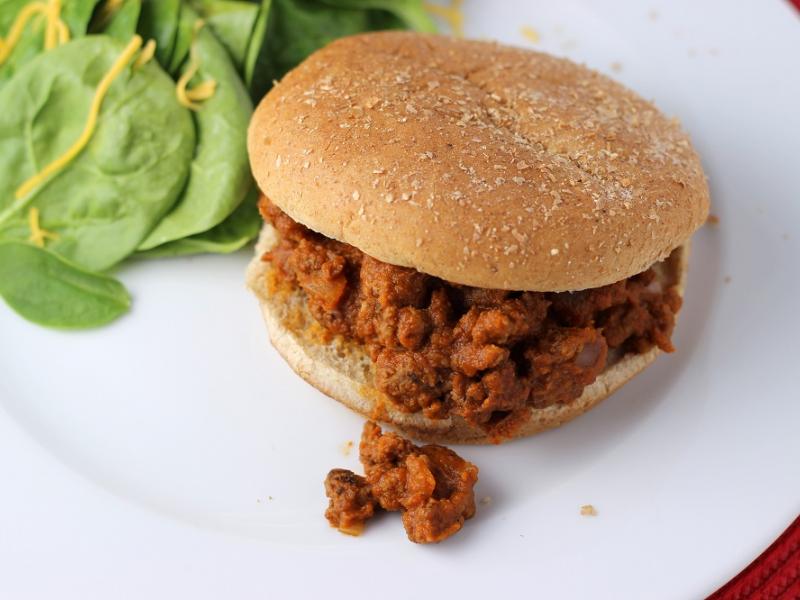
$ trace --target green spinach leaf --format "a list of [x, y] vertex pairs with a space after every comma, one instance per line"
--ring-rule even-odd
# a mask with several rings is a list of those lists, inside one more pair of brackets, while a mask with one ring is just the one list
[[174, 208], [156, 227], [139, 247], [143, 250], [148, 249], [207, 230], [222, 222], [242, 201], [252, 185], [246, 142], [246, 133], [252, 110], [252, 106], [247, 93], [226, 51], [209, 30], [204, 28], [197, 33], [196, 50], [200, 66], [195, 82], [212, 79], [217, 82], [216, 92], [194, 112], [197, 134], [197, 146], [187, 186]]
[[169, 66], [175, 45], [181, 1], [179, 0], [143, 0], [141, 13], [139, 21], [139, 32], [145, 40], [154, 39], [156, 43], [156, 58], [161, 65]]
[[62, 0], [62, 6], [61, 17], [67, 25], [73, 39], [80, 37], [86, 34], [95, 7], [99, 4], [99, 0]]
[[188, 0], [192, 6], [207, 23], [221, 43], [225, 46], [233, 61], [237, 71], [241, 71], [244, 64], [248, 43], [254, 28], [259, 9], [259, 0], [246, 1], [242, 0]]
[[255, 78], [259, 60], [259, 56], [264, 45], [264, 40], [268, 25], [272, 0], [261, 0], [260, 6], [251, 33], [244, 59], [244, 61], [241, 71], [243, 75], [245, 83], [249, 90], [254, 101], [261, 100], [253, 95], [252, 90], [252, 83]]
[[186, 3], [181, 3], [174, 48], [167, 70], [173, 77], [178, 78], [180, 69], [186, 60], [189, 53], [192, 41], [194, 37], [194, 30], [196, 22], [199, 17], [197, 13]]
[[426, 31], [435, 31], [434, 25], [425, 12], [421, 0], [264, 0], [248, 50], [245, 65], [245, 79], [254, 100], [258, 100], [271, 88], [273, 80], [277, 80], [313, 52], [337, 38], [367, 31], [406, 28], [410, 27]]
[[70, 147], [83, 131], [96, 86], [124, 49], [123, 44], [105, 36], [91, 36], [74, 41], [34, 58], [0, 92], [0, 165], [0, 238], [26, 240], [30, 234], [27, 219], [29, 205], [39, 208], [42, 227], [60, 235], [49, 248], [85, 268], [103, 271], [132, 253], [177, 200], [186, 183], [195, 143], [195, 131], [189, 111], [176, 101], [173, 82], [154, 60], [135, 71], [128, 67], [115, 79], [103, 103], [96, 130], [87, 146], [73, 161], [34, 191], [27, 204], [14, 201], [15, 189]]
[[99, 23], [100, 28], [92, 33], [102, 33], [116, 39], [127, 42], [136, 34], [139, 20], [142, 9], [142, 0], [123, 0], [122, 5], [111, 15], [109, 20], [105, 23]]
[[130, 296], [121, 283], [110, 277], [86, 271], [51, 252], [22, 242], [0, 241], [0, 296], [19, 314], [30, 321], [49, 327], [67, 329], [77, 329], [95, 327], [109, 323], [128, 311], [130, 307]]
[[[423, 32], [436, 33], [437, 27], [424, 7], [424, 3], [419, 0], [319, 0], [324, 4], [334, 8], [343, 8], [369, 10], [381, 10], [393, 15], [402, 21], [403, 27]], [[376, 15], [379, 22], [381, 17]]]
[[257, 193], [254, 188], [245, 201], [224, 221], [209, 231], [168, 243], [146, 251], [140, 252], [135, 255], [145, 258], [172, 257], [208, 253], [225, 254], [237, 251], [243, 247], [257, 236], [263, 222], [257, 208]]

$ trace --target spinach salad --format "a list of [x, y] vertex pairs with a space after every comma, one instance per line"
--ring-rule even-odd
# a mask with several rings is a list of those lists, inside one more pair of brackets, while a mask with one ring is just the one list
[[254, 104], [287, 72], [315, 50], [339, 37], [369, 30], [408, 28], [433, 32], [434, 26], [419, 0], [0, 0], [0, 287], [0, 296], [21, 316], [44, 327], [79, 329], [107, 324], [130, 310], [131, 297], [112, 273], [122, 261], [205, 253], [233, 253], [256, 237], [261, 223], [256, 206], [258, 194], [250, 174], [245, 135]]

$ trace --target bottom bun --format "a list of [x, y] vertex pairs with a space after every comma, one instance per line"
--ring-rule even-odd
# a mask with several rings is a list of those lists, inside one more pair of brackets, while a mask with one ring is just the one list
[[[511, 438], [496, 438], [458, 416], [432, 420], [419, 413], [408, 413], [397, 409], [388, 397], [375, 387], [372, 362], [361, 345], [327, 333], [316, 321], [307, 308], [305, 296], [301, 290], [282, 285], [270, 263], [260, 259], [277, 241], [275, 230], [267, 223], [262, 230], [256, 249], [256, 256], [247, 269], [247, 284], [257, 296], [273, 345], [298, 375], [325, 394], [367, 417], [391, 425], [406, 435], [423, 441], [472, 444], [498, 443], [530, 435], [562, 425], [592, 408], [652, 363], [661, 351], [655, 347], [642, 354], [610, 355], [608, 365], [592, 384], [587, 386], [579, 398], [569, 403], [531, 409], [529, 418]], [[689, 250], [688, 242], [673, 252], [667, 260], [655, 267], [662, 285], [676, 285], [679, 294], [683, 295]]]

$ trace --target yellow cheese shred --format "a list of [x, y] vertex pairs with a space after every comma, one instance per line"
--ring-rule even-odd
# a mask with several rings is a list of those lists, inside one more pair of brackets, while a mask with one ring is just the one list
[[179, 79], [176, 85], [176, 96], [180, 104], [191, 110], [195, 111], [200, 109], [199, 101], [206, 100], [213, 96], [216, 90], [217, 83], [213, 80], [206, 80], [191, 90], [187, 90], [188, 85], [191, 80], [197, 73], [200, 66], [200, 62], [196, 48], [196, 38], [197, 34], [205, 24], [202, 19], [198, 19], [195, 23], [194, 28], [194, 38], [190, 47], [190, 58], [188, 66]]
[[144, 46], [140, 54], [132, 65], [133, 70], [137, 70], [152, 60], [156, 50], [156, 40], [150, 39]]
[[39, 220], [39, 209], [34, 207], [29, 210], [28, 221], [31, 234], [28, 241], [41, 248], [45, 247], [46, 239], [50, 239], [55, 240], [59, 239], [59, 235], [41, 228]]
[[429, 13], [444, 20], [448, 25], [452, 33], [457, 37], [464, 37], [464, 16], [461, 8], [463, 4], [463, 0], [451, 0], [448, 6], [425, 2], [424, 7]]
[[540, 39], [539, 31], [530, 26], [521, 26], [520, 31], [521, 35], [528, 41], [534, 44], [539, 43]]
[[61, 5], [61, 0], [51, 0], [47, 8], [46, 17], [47, 15], [47, 20], [45, 32], [45, 42], [44, 46], [47, 51], [54, 48], [58, 45], [60, 36], [59, 23], [62, 23], [60, 19]]
[[88, 117], [82, 134], [64, 154], [49, 164], [41, 171], [24, 182], [15, 192], [16, 199], [20, 200], [29, 194], [51, 176], [64, 167], [78, 155], [88, 143], [95, 129], [103, 100], [114, 80], [123, 70], [142, 45], [142, 38], [136, 34], [128, 45], [99, 83], [92, 101]]
[[40, 2], [34, 2], [21, 9], [11, 26], [8, 34], [5, 39], [0, 39], [0, 66], [6, 61], [19, 41], [29, 20], [34, 16], [38, 14], [46, 14], [48, 9], [44, 3]]
[[201, 101], [209, 99], [214, 95], [217, 86], [217, 82], [213, 80], [208, 80], [199, 84], [190, 90], [186, 90], [186, 97], [192, 101]]
[[39, 2], [33, 2], [22, 8], [13, 22], [6, 39], [0, 38], [0, 65], [6, 62], [16, 46], [19, 42], [30, 19], [37, 15], [43, 15], [46, 19], [46, 24], [44, 42], [44, 49], [49, 50], [70, 40], [69, 30], [61, 18], [61, 0], [49, 0], [49, 3]]

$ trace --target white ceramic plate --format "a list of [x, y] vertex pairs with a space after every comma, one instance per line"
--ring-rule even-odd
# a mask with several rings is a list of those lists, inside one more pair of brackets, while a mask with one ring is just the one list
[[[293, 591], [355, 598], [377, 589], [385, 599], [446, 593], [488, 598], [498, 590], [546, 598], [699, 598], [724, 583], [765, 547], [800, 511], [800, 369], [798, 362], [800, 260], [800, 20], [786, 2], [590, 1], [466, 2], [467, 34], [531, 46], [519, 29], [527, 25], [541, 36], [536, 47], [578, 59], [615, 76], [684, 121], [705, 161], [720, 223], [697, 234], [687, 295], [676, 336], [677, 349], [596, 410], [564, 428], [506, 446], [459, 449], [482, 468], [477, 496], [493, 498], [459, 535], [441, 546], [420, 548], [407, 542], [396, 514], [375, 520], [360, 539], [347, 538], [326, 526], [322, 478], [332, 466], [356, 467], [356, 453], [345, 456], [340, 447], [359, 435], [362, 420], [301, 382], [269, 347], [257, 308], [241, 281], [248, 254], [132, 264], [120, 274], [136, 296], [133, 313], [112, 326], [92, 333], [56, 333], [33, 327], [0, 306], [0, 598], [283, 598]], [[598, 510], [596, 518], [581, 517], [578, 507], [591, 502]]]

